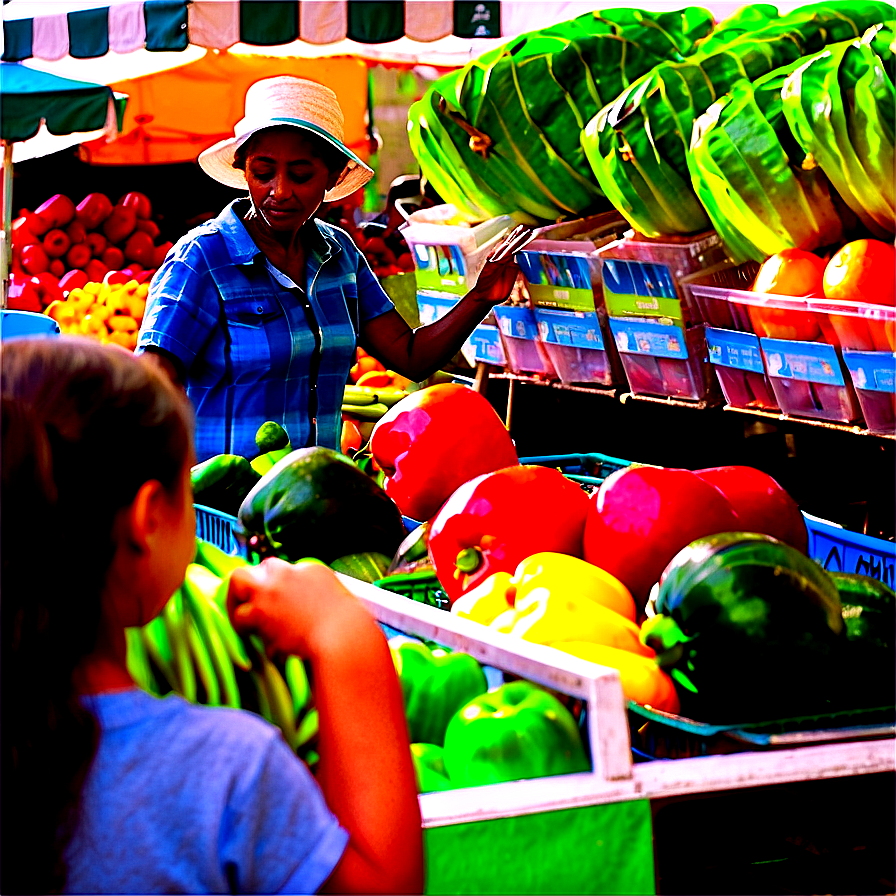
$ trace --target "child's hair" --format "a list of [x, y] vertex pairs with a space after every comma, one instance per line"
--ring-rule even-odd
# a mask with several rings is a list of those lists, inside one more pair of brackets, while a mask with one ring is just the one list
[[100, 614], [100, 598], [115, 549], [115, 521], [120, 510], [130, 505], [143, 482], [156, 479], [173, 494], [191, 455], [192, 417], [186, 398], [145, 360], [119, 348], [75, 337], [11, 340], [2, 347], [2, 513], [0, 517], [0, 625], [0, 716], [2, 720], [2, 843], [0, 892], [53, 892], [63, 888], [66, 873], [61, 856], [75, 821], [80, 788], [97, 745], [94, 719], [80, 707], [71, 685], [72, 670], [95, 646]]

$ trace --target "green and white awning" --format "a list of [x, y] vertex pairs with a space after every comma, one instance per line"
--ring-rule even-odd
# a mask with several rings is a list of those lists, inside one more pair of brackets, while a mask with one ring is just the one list
[[593, 8], [590, 2], [490, 2], [486, 0], [455, 0], [449, 3], [432, 0], [200, 0], [106, 0], [105, 4], [56, 0], [6, 0], [4, 10], [2, 59], [9, 62], [30, 59], [57, 60], [67, 56], [84, 59], [144, 49], [152, 51], [181, 51], [191, 46], [222, 50], [238, 44], [269, 47], [301, 42], [320, 46], [347, 40], [366, 45], [376, 45], [404, 39], [427, 44], [448, 37], [467, 39], [505, 38], [579, 15]]

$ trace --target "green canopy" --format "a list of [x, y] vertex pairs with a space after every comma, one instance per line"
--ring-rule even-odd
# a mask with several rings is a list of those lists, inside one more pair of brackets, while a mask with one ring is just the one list
[[6, 142], [16, 142], [28, 139], [37, 133], [43, 119], [50, 134], [64, 135], [78, 132], [100, 130], [106, 126], [111, 102], [120, 130], [127, 97], [115, 94], [108, 86], [63, 78], [18, 64], [5, 62], [0, 64], [0, 136]]

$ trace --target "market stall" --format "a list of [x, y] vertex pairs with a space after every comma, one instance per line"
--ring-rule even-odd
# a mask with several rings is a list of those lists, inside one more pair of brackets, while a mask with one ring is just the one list
[[[333, 81], [347, 114], [347, 144], [364, 155], [367, 62], [436, 66], [435, 79], [408, 112], [408, 137], [422, 176], [354, 235], [378, 273], [407, 289], [419, 322], [432, 323], [454, 307], [496, 250], [514, 251], [522, 274], [512, 295], [477, 326], [450, 372], [414, 384], [360, 351], [344, 393], [341, 451], [294, 449], [284, 431], [258, 431], [255, 457], [215, 456], [192, 470], [200, 549], [161, 621], [128, 632], [129, 667], [141, 688], [202, 703], [240, 706], [267, 717], [313, 770], [319, 760], [315, 702], [299, 657], [273, 662], [234, 637], [222, 599], [232, 569], [274, 555], [294, 563], [309, 556], [330, 565], [383, 626], [402, 683], [426, 842], [427, 892], [736, 892], [735, 877], [762, 892], [817, 892], [829, 881], [864, 892], [892, 892], [894, 737], [894, 456], [894, 207], [892, 110], [895, 10], [887, 4], [762, 5], [586, 10], [584, 4], [254, 3], [131, 3], [46, 17], [10, 0], [3, 59], [107, 64], [148, 51], [198, 58], [155, 73], [108, 81], [131, 97], [119, 142], [82, 148], [98, 164], [189, 159], [233, 125], [246, 84], [285, 70]], [[105, 304], [103, 340], [137, 314], [154, 266], [123, 255], [121, 268], [76, 286], [52, 306], [71, 333]], [[720, 854], [715, 863], [686, 846], [683, 828], [703, 822]], [[151, 232], [152, 209], [130, 193], [135, 221]], [[167, 101], [200, 86], [197, 108]], [[178, 631], [190, 647], [171, 654]]]

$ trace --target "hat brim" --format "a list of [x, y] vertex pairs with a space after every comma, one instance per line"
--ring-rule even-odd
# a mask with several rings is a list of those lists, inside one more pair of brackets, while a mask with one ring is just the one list
[[237, 148], [256, 132], [269, 128], [285, 125], [308, 131], [325, 140], [345, 155], [348, 161], [335, 185], [324, 194], [324, 202], [331, 202], [343, 199], [362, 187], [374, 176], [374, 171], [344, 144], [320, 128], [287, 120], [273, 121], [254, 129], [239, 137], [233, 137], [220, 141], [199, 154], [198, 162], [203, 171], [218, 182], [238, 190], [249, 190], [244, 171], [232, 166]]

